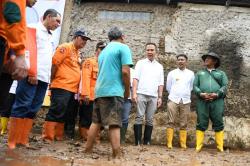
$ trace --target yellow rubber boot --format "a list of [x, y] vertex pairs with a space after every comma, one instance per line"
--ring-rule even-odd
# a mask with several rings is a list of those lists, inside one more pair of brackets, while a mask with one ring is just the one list
[[9, 118], [5, 117], [1, 117], [1, 135], [3, 135], [7, 133], [7, 126]]
[[221, 132], [215, 132], [215, 138], [217, 146], [217, 149], [221, 152], [225, 151], [223, 149], [224, 140], [223, 142], [224, 136], [224, 131], [219, 131]]
[[172, 128], [167, 128], [166, 132], [167, 142], [167, 147], [170, 149], [172, 149], [172, 142], [174, 133], [174, 129]]
[[180, 143], [180, 147], [184, 149], [188, 148], [187, 147], [186, 145], [187, 135], [187, 131], [185, 130], [180, 130], [179, 135]]
[[204, 131], [196, 130], [196, 151], [199, 152], [200, 152], [203, 146], [204, 136]]

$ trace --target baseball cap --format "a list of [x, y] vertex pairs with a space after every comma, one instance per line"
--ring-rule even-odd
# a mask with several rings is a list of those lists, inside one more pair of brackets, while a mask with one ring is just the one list
[[88, 36], [86, 32], [87, 31], [81, 30], [79, 30], [74, 33], [74, 37], [80, 36], [87, 39], [87, 40], [91, 40], [90, 36], [89, 38]]

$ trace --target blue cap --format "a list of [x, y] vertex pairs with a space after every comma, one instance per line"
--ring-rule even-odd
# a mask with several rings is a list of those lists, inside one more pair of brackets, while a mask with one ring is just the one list
[[87, 39], [87, 40], [91, 40], [90, 36], [89, 38], [87, 34], [84, 30], [79, 30], [74, 33], [74, 37], [80, 36]]

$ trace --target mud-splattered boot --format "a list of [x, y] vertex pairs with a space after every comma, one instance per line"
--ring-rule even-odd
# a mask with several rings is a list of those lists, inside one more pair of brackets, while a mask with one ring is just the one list
[[167, 128], [166, 131], [167, 144], [167, 148], [170, 149], [172, 149], [172, 142], [174, 133], [174, 129], [172, 128]]
[[215, 132], [215, 138], [217, 146], [217, 149], [221, 152], [225, 151], [224, 150], [223, 148], [224, 140], [223, 142], [224, 136], [224, 131], [218, 131], [220, 132]]
[[62, 141], [64, 136], [64, 123], [57, 123], [55, 127], [55, 139], [58, 141]]
[[203, 146], [204, 136], [205, 132], [204, 134], [204, 131], [198, 130], [196, 130], [196, 152], [200, 152]]
[[9, 149], [14, 149], [16, 148], [16, 144], [18, 143], [20, 139], [21, 133], [23, 130], [23, 126], [24, 126], [23, 122], [23, 118], [19, 118], [11, 117], [10, 120], [10, 126], [8, 134], [8, 145]]
[[46, 120], [43, 126], [42, 137], [42, 139], [49, 142], [50, 144], [53, 140], [54, 142], [55, 134], [56, 126], [57, 122], [47, 121]]
[[185, 130], [180, 130], [179, 135], [180, 142], [180, 146], [182, 149], [186, 149], [187, 148], [186, 144], [187, 136], [187, 131]]
[[22, 120], [24, 125], [23, 124], [23, 129], [21, 134], [20, 136], [20, 140], [19, 138], [18, 143], [27, 147], [29, 147], [29, 135], [32, 128], [33, 123], [33, 119], [25, 118]]
[[10, 118], [5, 117], [1, 117], [1, 135], [3, 135], [7, 133], [7, 126], [9, 119]]

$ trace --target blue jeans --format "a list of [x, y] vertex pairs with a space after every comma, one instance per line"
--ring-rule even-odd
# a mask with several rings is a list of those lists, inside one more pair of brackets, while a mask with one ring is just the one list
[[24, 79], [18, 82], [18, 85], [16, 91], [16, 96], [15, 101], [13, 105], [11, 113], [11, 117], [24, 118], [28, 118], [33, 119], [38, 111], [39, 111], [42, 105], [46, 92], [48, 85], [48, 83], [38, 80], [38, 84], [37, 85], [33, 85], [29, 83], [27, 78]]
[[129, 116], [132, 106], [132, 103], [130, 99], [126, 99], [125, 101], [124, 99], [122, 114], [122, 123], [124, 124], [128, 124]]

